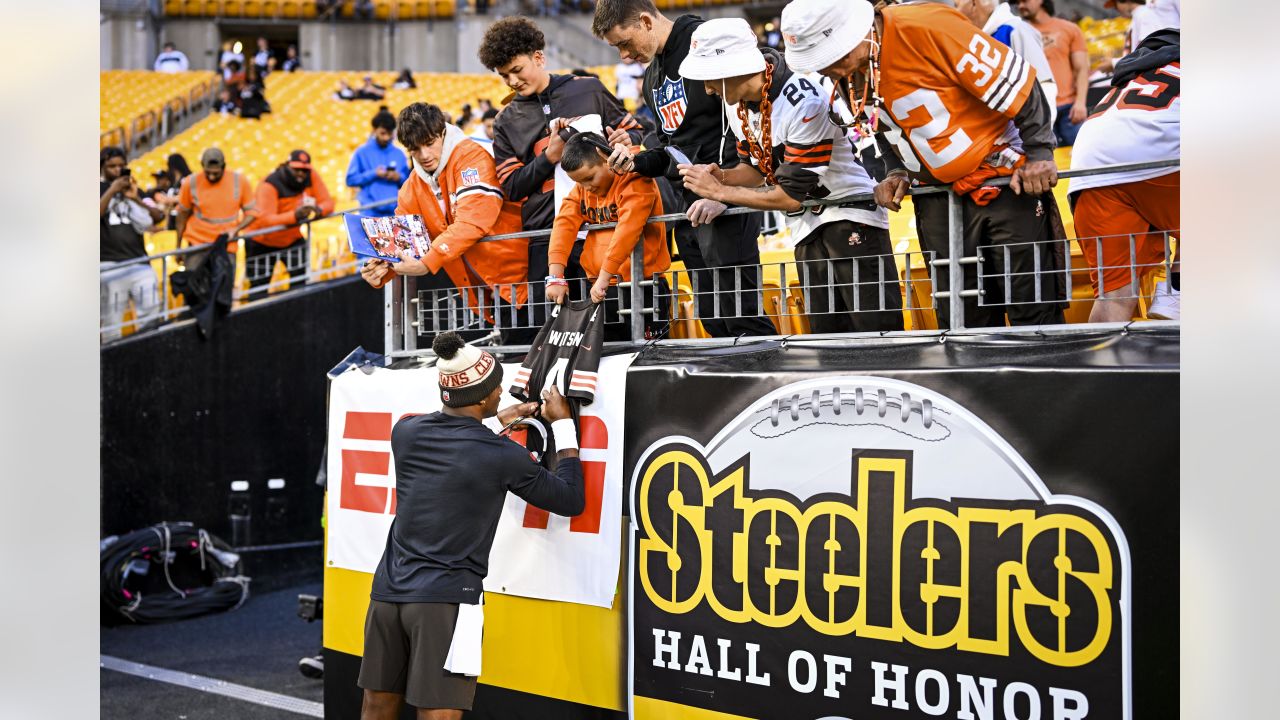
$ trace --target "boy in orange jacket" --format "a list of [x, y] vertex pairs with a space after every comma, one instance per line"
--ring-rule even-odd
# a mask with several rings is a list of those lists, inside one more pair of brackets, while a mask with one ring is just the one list
[[[619, 281], [632, 281], [631, 254], [637, 242], [644, 242], [642, 279], [668, 271], [671, 263], [664, 223], [645, 224], [650, 216], [663, 214], [663, 207], [656, 181], [635, 173], [617, 175], [608, 166], [606, 156], [588, 141], [586, 134], [578, 134], [567, 140], [560, 164], [576, 184], [562, 204], [553, 224], [548, 254], [549, 272], [546, 294], [549, 301], [562, 304], [568, 294], [568, 285], [564, 278], [565, 267], [582, 224], [617, 223], [615, 228], [589, 231], [579, 262], [592, 283], [590, 295], [593, 302], [602, 303], [611, 293], [610, 287]], [[627, 326], [617, 322], [616, 305], [612, 303], [606, 309], [606, 339], [628, 339]], [[655, 316], [645, 323], [652, 331], [666, 316], [660, 307]], [[666, 305], [665, 282], [659, 277], [657, 299], [660, 305]], [[646, 288], [646, 305], [653, 307], [654, 292]], [[622, 308], [630, 307], [629, 291], [622, 294]]]
[[478, 243], [484, 236], [517, 232], [521, 229], [519, 204], [506, 202], [499, 186], [492, 156], [455, 126], [447, 123], [438, 106], [415, 102], [400, 111], [396, 134], [415, 166], [400, 189], [396, 214], [421, 214], [431, 237], [431, 249], [421, 260], [403, 252], [399, 264], [374, 259], [366, 261], [361, 271], [365, 281], [379, 289], [395, 274], [418, 276], [444, 271], [456, 288], [488, 288], [482, 293], [466, 290], [467, 303], [473, 310], [484, 312], [492, 322], [494, 313], [507, 341], [515, 342], [533, 334], [536, 330], [509, 330], [511, 325], [527, 324], [527, 318], [517, 310], [523, 308], [528, 299], [527, 268], [527, 239]]

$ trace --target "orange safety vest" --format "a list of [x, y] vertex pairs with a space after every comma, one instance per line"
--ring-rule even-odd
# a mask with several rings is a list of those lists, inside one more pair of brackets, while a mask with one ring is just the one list
[[[230, 233], [241, 221], [241, 211], [248, 215], [256, 215], [256, 201], [247, 181], [238, 171], [227, 174], [224, 170], [224, 178], [216, 184], [208, 182], [203, 173], [193, 173], [183, 180], [179, 200], [180, 206], [190, 212], [183, 235], [187, 244], [192, 246], [212, 243], [221, 233]], [[234, 253], [235, 245], [230, 245], [228, 249]]]

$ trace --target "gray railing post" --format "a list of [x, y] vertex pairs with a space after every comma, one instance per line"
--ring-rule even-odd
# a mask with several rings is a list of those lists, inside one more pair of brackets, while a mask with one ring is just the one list
[[[643, 232], [633, 248], [631, 256], [631, 282], [630, 286], [631, 304], [630, 324], [631, 338], [633, 342], [642, 343], [645, 339], [644, 296], [644, 288], [642, 284], [645, 279], [644, 268], [644, 239]], [[656, 306], [656, 287], [655, 289], [655, 308]]]
[[964, 273], [961, 261], [964, 255], [964, 243], [963, 208], [957, 194], [949, 190], [946, 193], [948, 200], [948, 246], [949, 258], [948, 262], [949, 282], [949, 326], [951, 330], [959, 330], [964, 328], [964, 310], [963, 305]]
[[384, 348], [387, 353], [404, 351], [404, 329], [403, 324], [404, 316], [402, 311], [403, 301], [403, 287], [404, 279], [396, 274], [383, 288], [384, 302]]

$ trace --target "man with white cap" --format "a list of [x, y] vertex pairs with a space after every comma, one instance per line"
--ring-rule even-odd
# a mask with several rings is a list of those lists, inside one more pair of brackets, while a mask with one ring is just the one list
[[[964, 299], [965, 323], [971, 327], [1004, 325], [1004, 313], [1014, 326], [1063, 323], [1058, 276], [1061, 264], [1053, 239], [1063, 237], [1057, 206], [1050, 192], [1057, 180], [1049, 105], [1038, 84], [1034, 68], [1014, 52], [978, 29], [959, 11], [938, 2], [875, 6], [862, 0], [834, 3], [827, 0], [794, 0], [784, 8], [781, 18], [787, 61], [796, 71], [816, 71], [836, 81], [840, 96], [853, 108], [850, 121], [858, 135], [874, 133], [895, 151], [883, 153], [891, 172], [875, 190], [878, 204], [896, 211], [911, 184], [950, 184], [962, 203], [964, 256], [973, 257], [984, 247], [985, 300]], [[947, 196], [939, 193], [914, 197], [920, 244], [941, 259], [949, 257]], [[949, 301], [937, 300], [939, 326], [948, 327]], [[965, 288], [977, 287], [977, 273], [966, 266]], [[938, 290], [950, 288], [946, 269], [935, 277]], [[1007, 189], [987, 182], [999, 176], [1012, 176]], [[1007, 282], [1013, 304], [1001, 307]], [[1042, 302], [1035, 302], [1037, 282]]]
[[503, 392], [503, 368], [490, 353], [466, 344], [455, 332], [438, 333], [432, 344], [437, 360], [442, 411], [404, 417], [393, 427], [391, 441], [396, 478], [395, 513], [385, 550], [373, 577], [358, 684], [364, 691], [362, 720], [394, 720], [405, 702], [418, 709], [417, 718], [457, 720], [472, 707], [477, 677], [450, 670], [451, 644], [457, 653], [470, 649], [478, 658], [480, 624], [459, 622], [460, 612], [472, 617], [478, 613], [490, 552], [508, 491], [545, 510], [567, 516], [579, 515], [586, 504], [577, 435], [566, 399], [553, 387], [542, 394], [541, 416], [550, 422], [558, 456], [554, 473], [532, 460], [527, 449], [495, 433], [483, 421], [496, 416], [503, 424], [539, 411], [539, 403], [530, 402], [497, 411]]
[[724, 171], [716, 165], [679, 165], [685, 186], [702, 197], [722, 203], [786, 212], [793, 237], [800, 239], [794, 250], [807, 298], [811, 328], [818, 333], [902, 330], [901, 304], [888, 229], [887, 213], [871, 199], [807, 208], [801, 203], [812, 198], [845, 198], [872, 193], [875, 183], [855, 159], [852, 145], [844, 130], [826, 121], [832, 88], [819, 76], [794, 73], [775, 49], [758, 49], [756, 35], [741, 17], [709, 20], [695, 30], [679, 72], [685, 79], [703, 81], [707, 94], [721, 97], [724, 116], [736, 135], [740, 163]]

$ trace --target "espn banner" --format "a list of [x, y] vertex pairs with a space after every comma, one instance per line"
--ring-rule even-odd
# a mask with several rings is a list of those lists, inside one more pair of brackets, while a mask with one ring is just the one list
[[[584, 512], [573, 519], [547, 513], [508, 493], [490, 557], [489, 574], [484, 583], [485, 591], [611, 608], [617, 591], [621, 545], [623, 390], [632, 355], [604, 357], [599, 366], [600, 389], [591, 405], [582, 407], [579, 438], [587, 503]], [[376, 368], [369, 374], [354, 368], [331, 381], [328, 430], [327, 565], [373, 574], [381, 558], [396, 508], [394, 463], [390, 442], [393, 423], [406, 415], [434, 412], [441, 408], [436, 368], [395, 369]], [[513, 378], [520, 365], [505, 363], [504, 378]], [[502, 405], [515, 404], [516, 399], [507, 395]]]
[[1177, 664], [1177, 365], [1159, 367], [1162, 351], [1140, 352], [1152, 364], [1139, 371], [1084, 366], [1116, 361], [1092, 357], [1102, 345], [1094, 337], [1077, 349], [1068, 342], [1037, 358], [1037, 373], [1011, 372], [1005, 363], [1017, 362], [1016, 339], [972, 367], [959, 365], [957, 343], [806, 349], [647, 355], [632, 368], [628, 384], [627, 456], [631, 518], [629, 604], [631, 716], [639, 720], [706, 717], [850, 720], [937, 717], [965, 720], [1107, 720], [1176, 716]]

